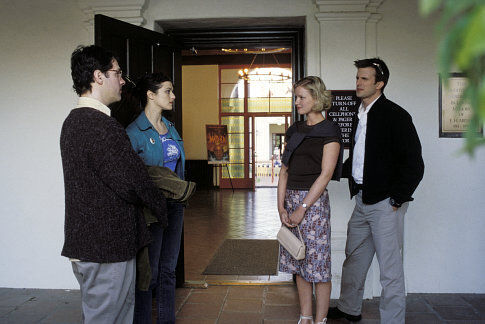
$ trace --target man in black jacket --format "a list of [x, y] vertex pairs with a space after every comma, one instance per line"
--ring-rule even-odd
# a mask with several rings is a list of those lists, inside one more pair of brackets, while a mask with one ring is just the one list
[[355, 196], [356, 204], [348, 225], [348, 233], [346, 245], [346, 257], [342, 270], [341, 293], [337, 306], [329, 310], [328, 318], [346, 318], [352, 321], [360, 321], [362, 301], [366, 276], [375, 253], [380, 267], [382, 291], [380, 305], [381, 323], [405, 323], [405, 292], [402, 256], [404, 217], [413, 193], [423, 177], [424, 165], [421, 153], [421, 145], [410, 115], [402, 108], [384, 96], [383, 91], [389, 79], [389, 71], [386, 65], [381, 59], [373, 58], [354, 61], [358, 70], [356, 78], [356, 92], [361, 101], [358, 113], [354, 118], [349, 158], [344, 165], [344, 175], [349, 178], [349, 186], [351, 197]]
[[75, 90], [79, 97], [78, 103], [63, 123], [60, 141], [65, 187], [65, 239], [62, 255], [70, 258], [73, 270], [81, 288], [83, 323], [132, 323], [133, 319], [135, 290], [135, 257], [139, 249], [148, 244], [150, 239], [142, 211], [144, 205], [148, 206], [164, 227], [167, 223], [165, 198], [150, 179], [144, 163], [133, 150], [129, 139], [124, 129], [110, 114], [108, 105], [121, 99], [121, 89], [125, 82], [122, 77], [122, 72], [117, 61], [112, 54], [97, 46], [77, 47], [71, 58], [71, 72]]

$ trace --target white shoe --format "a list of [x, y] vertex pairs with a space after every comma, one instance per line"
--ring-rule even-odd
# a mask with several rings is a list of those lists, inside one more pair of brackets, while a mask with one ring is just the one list
[[298, 324], [301, 324], [301, 321], [304, 319], [310, 319], [312, 324], [315, 322], [313, 322], [313, 318], [312, 316], [308, 316], [300, 315], [300, 320], [299, 318]]
[[327, 322], [327, 318], [325, 318], [320, 322], [315, 323], [317, 324], [326, 324]]

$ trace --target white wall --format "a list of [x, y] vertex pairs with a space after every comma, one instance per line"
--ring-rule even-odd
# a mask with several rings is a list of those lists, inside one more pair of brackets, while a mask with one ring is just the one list
[[75, 287], [75, 282], [69, 262], [60, 255], [63, 242], [64, 206], [64, 190], [59, 145], [59, 136], [62, 123], [76, 99], [70, 75], [70, 54], [79, 43], [91, 44], [92, 38], [81, 22], [84, 17], [74, 1], [58, 0], [31, 1], [27, 0], [3, 0], [0, 9], [0, 20], [2, 24], [0, 31], [0, 105], [0, 151], [2, 155], [0, 162], [0, 269], [0, 287], [19, 287], [64, 288]]
[[391, 74], [389, 85], [386, 89], [386, 95], [402, 105], [411, 113], [422, 143], [424, 160], [426, 168], [424, 178], [415, 194], [416, 201], [411, 204], [406, 218], [405, 249], [405, 269], [407, 280], [408, 292], [485, 292], [484, 270], [485, 266], [485, 200], [483, 196], [485, 189], [485, 173], [483, 169], [485, 161], [485, 146], [478, 150], [474, 159], [458, 154], [463, 144], [463, 139], [439, 138], [438, 101], [438, 74], [435, 66], [436, 48], [437, 43], [434, 39], [434, 26], [417, 15], [417, 1], [386, 1], [381, 8], [386, 13], [378, 26], [378, 54], [387, 60], [390, 66]]
[[[0, 5], [0, 42], [0, 129], [2, 157], [0, 163], [0, 287], [76, 288], [77, 284], [66, 259], [60, 256], [63, 239], [64, 208], [62, 172], [59, 150], [59, 135], [62, 122], [77, 99], [71, 87], [69, 60], [72, 50], [80, 43], [89, 44], [93, 42], [92, 30], [87, 30], [82, 22], [87, 19], [74, 0], [3, 0]], [[391, 76], [386, 95], [407, 109], [412, 115], [421, 138], [426, 168], [425, 175], [406, 216], [405, 261], [408, 292], [464, 292], [485, 293], [483, 271], [485, 267], [484, 212], [485, 173], [482, 169], [485, 161], [485, 148], [478, 149], [475, 159], [456, 154], [462, 144], [462, 139], [438, 139], [438, 79], [434, 63], [436, 42], [431, 38], [434, 26], [418, 17], [416, 1], [388, 0], [380, 7], [383, 17], [377, 26], [377, 52], [389, 65]], [[361, 58], [365, 51], [354, 54], [342, 51], [332, 54], [331, 47], [339, 45], [321, 41], [321, 27], [314, 15], [317, 10], [312, 0], [262, 0], [206, 0], [202, 6], [195, 0], [148, 1], [145, 13], [148, 28], [152, 28], [155, 20], [163, 19], [286, 16], [307, 16], [306, 52], [307, 73], [319, 75], [324, 70], [323, 78], [331, 89], [354, 89], [354, 70], [351, 59]], [[348, 199], [347, 180], [329, 185], [332, 207], [332, 226], [343, 229], [354, 204]], [[344, 26], [333, 31], [344, 35], [356, 26]]]

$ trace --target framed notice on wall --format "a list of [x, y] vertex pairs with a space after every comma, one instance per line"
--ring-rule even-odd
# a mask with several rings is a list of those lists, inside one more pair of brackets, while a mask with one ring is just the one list
[[[458, 110], [458, 104], [462, 97], [467, 83], [466, 77], [461, 73], [451, 73], [449, 79], [448, 88], [444, 83], [440, 75], [439, 94], [439, 137], [452, 137], [450, 138], [462, 137], [466, 131], [472, 114], [471, 106], [466, 101]], [[483, 133], [481, 129], [479, 133]]]
[[340, 126], [344, 148], [350, 148], [350, 137], [352, 130], [353, 126], [353, 117], [357, 112], [358, 108], [360, 105], [360, 99], [356, 95], [356, 90], [331, 90], [332, 98], [332, 104], [330, 109], [326, 113], [326, 118], [334, 121]]
[[224, 164], [229, 163], [229, 153], [228, 136], [227, 125], [206, 125], [206, 139], [208, 159], [208, 164]]

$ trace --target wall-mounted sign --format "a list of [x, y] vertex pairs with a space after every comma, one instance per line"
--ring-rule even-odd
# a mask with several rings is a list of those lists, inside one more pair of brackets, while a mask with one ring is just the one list
[[206, 139], [208, 159], [208, 164], [222, 164], [229, 163], [229, 153], [228, 136], [227, 125], [206, 125]]
[[332, 90], [332, 106], [326, 113], [327, 118], [336, 122], [340, 126], [342, 135], [342, 139], [344, 144], [344, 148], [350, 148], [350, 134], [351, 134], [353, 125], [352, 124], [353, 117], [357, 111], [360, 104], [360, 99], [356, 95], [356, 90]]
[[472, 115], [472, 109], [469, 103], [465, 102], [459, 109], [458, 104], [462, 97], [467, 83], [466, 77], [461, 73], [451, 73], [450, 75], [448, 87], [445, 86], [440, 76], [439, 95], [439, 137], [462, 137], [466, 131]]

